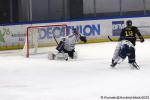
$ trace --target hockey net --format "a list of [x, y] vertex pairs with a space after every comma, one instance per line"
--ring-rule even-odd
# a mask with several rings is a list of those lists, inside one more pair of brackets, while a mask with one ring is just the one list
[[24, 45], [22, 53], [24, 56], [28, 57], [33, 54], [37, 54], [38, 53], [38, 49], [41, 47], [45, 47], [57, 45], [62, 38], [63, 36], [64, 38], [67, 34], [67, 25], [63, 24], [61, 25], [54, 25], [38, 26], [32, 26], [27, 28], [26, 36], [26, 40]]

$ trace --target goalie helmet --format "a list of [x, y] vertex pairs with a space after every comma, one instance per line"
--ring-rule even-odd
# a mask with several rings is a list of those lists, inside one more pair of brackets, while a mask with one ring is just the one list
[[79, 34], [77, 29], [75, 28], [72, 29], [73, 33], [78, 34]]

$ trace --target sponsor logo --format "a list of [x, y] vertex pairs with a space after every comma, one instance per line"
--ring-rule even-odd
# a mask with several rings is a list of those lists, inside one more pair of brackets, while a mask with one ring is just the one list
[[1, 31], [0, 29], [0, 42], [5, 43], [4, 35]]
[[[1, 43], [5, 43], [11, 40], [12, 39], [13, 41], [13, 39], [17, 40], [21, 41], [19, 40], [24, 41], [24, 39], [26, 35], [25, 33], [23, 34], [20, 32], [15, 32], [17, 33], [12, 32], [9, 28], [2, 28], [0, 31], [0, 41]], [[7, 41], [6, 39], [7, 37]]]
[[38, 30], [40, 33], [39, 35], [39, 39], [49, 39], [53, 38], [54, 35], [55, 37], [58, 38], [65, 36], [66, 31], [66, 27], [59, 27], [61, 26], [58, 27], [54, 26], [56, 27], [51, 27], [41, 28]]
[[69, 32], [70, 33], [71, 33], [71, 29], [76, 28], [78, 31], [79, 29], [79, 33], [84, 35], [87, 36], [95, 36], [100, 35], [101, 31], [100, 26], [100, 24], [93, 24], [91, 25], [84, 25], [72, 26], [68, 26]]
[[113, 21], [112, 24], [112, 35], [115, 36], [119, 36], [121, 32], [121, 31], [125, 26], [124, 21]]
[[93, 25], [83, 25], [71, 26], [67, 26], [67, 30], [66, 27], [59, 27], [61, 26], [55, 27], [57, 26], [53, 27], [40, 28], [39, 33], [40, 31], [40, 36], [39, 36], [40, 38], [38, 39], [49, 39], [53, 38], [53, 34], [56, 38], [62, 37], [66, 35], [68, 35], [72, 33], [72, 29], [75, 28], [79, 31], [79, 33], [84, 35], [87, 36], [95, 36], [100, 35], [101, 31], [100, 28], [100, 24], [94, 25], [96, 24], [91, 24]]

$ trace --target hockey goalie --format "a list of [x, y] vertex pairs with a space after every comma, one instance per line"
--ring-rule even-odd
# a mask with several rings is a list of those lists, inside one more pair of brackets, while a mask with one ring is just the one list
[[56, 46], [56, 50], [59, 51], [55, 54], [51, 52], [49, 52], [48, 57], [49, 60], [64, 60], [73, 59], [77, 59], [77, 52], [75, 50], [75, 44], [79, 42], [79, 40], [83, 41], [85, 44], [87, 41], [86, 37], [81, 35], [82, 34], [79, 34], [77, 29], [73, 28], [75, 29], [72, 29], [72, 33], [68, 36], [64, 38], [61, 38], [63, 39], [59, 42], [57, 48]]

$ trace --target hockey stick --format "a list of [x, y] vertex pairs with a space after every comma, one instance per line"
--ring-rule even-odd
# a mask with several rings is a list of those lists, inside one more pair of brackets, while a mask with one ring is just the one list
[[110, 41], [113, 41], [110, 37], [109, 35], [107, 36]]
[[107, 38], [111, 41], [113, 42], [116, 41], [120, 41], [116, 39], [113, 40], [108, 34]]
[[[116, 40], [113, 40], [109, 35], [107, 36], [109, 40], [113, 42], [114, 41]], [[136, 39], [136, 41], [140, 41], [140, 39]]]

